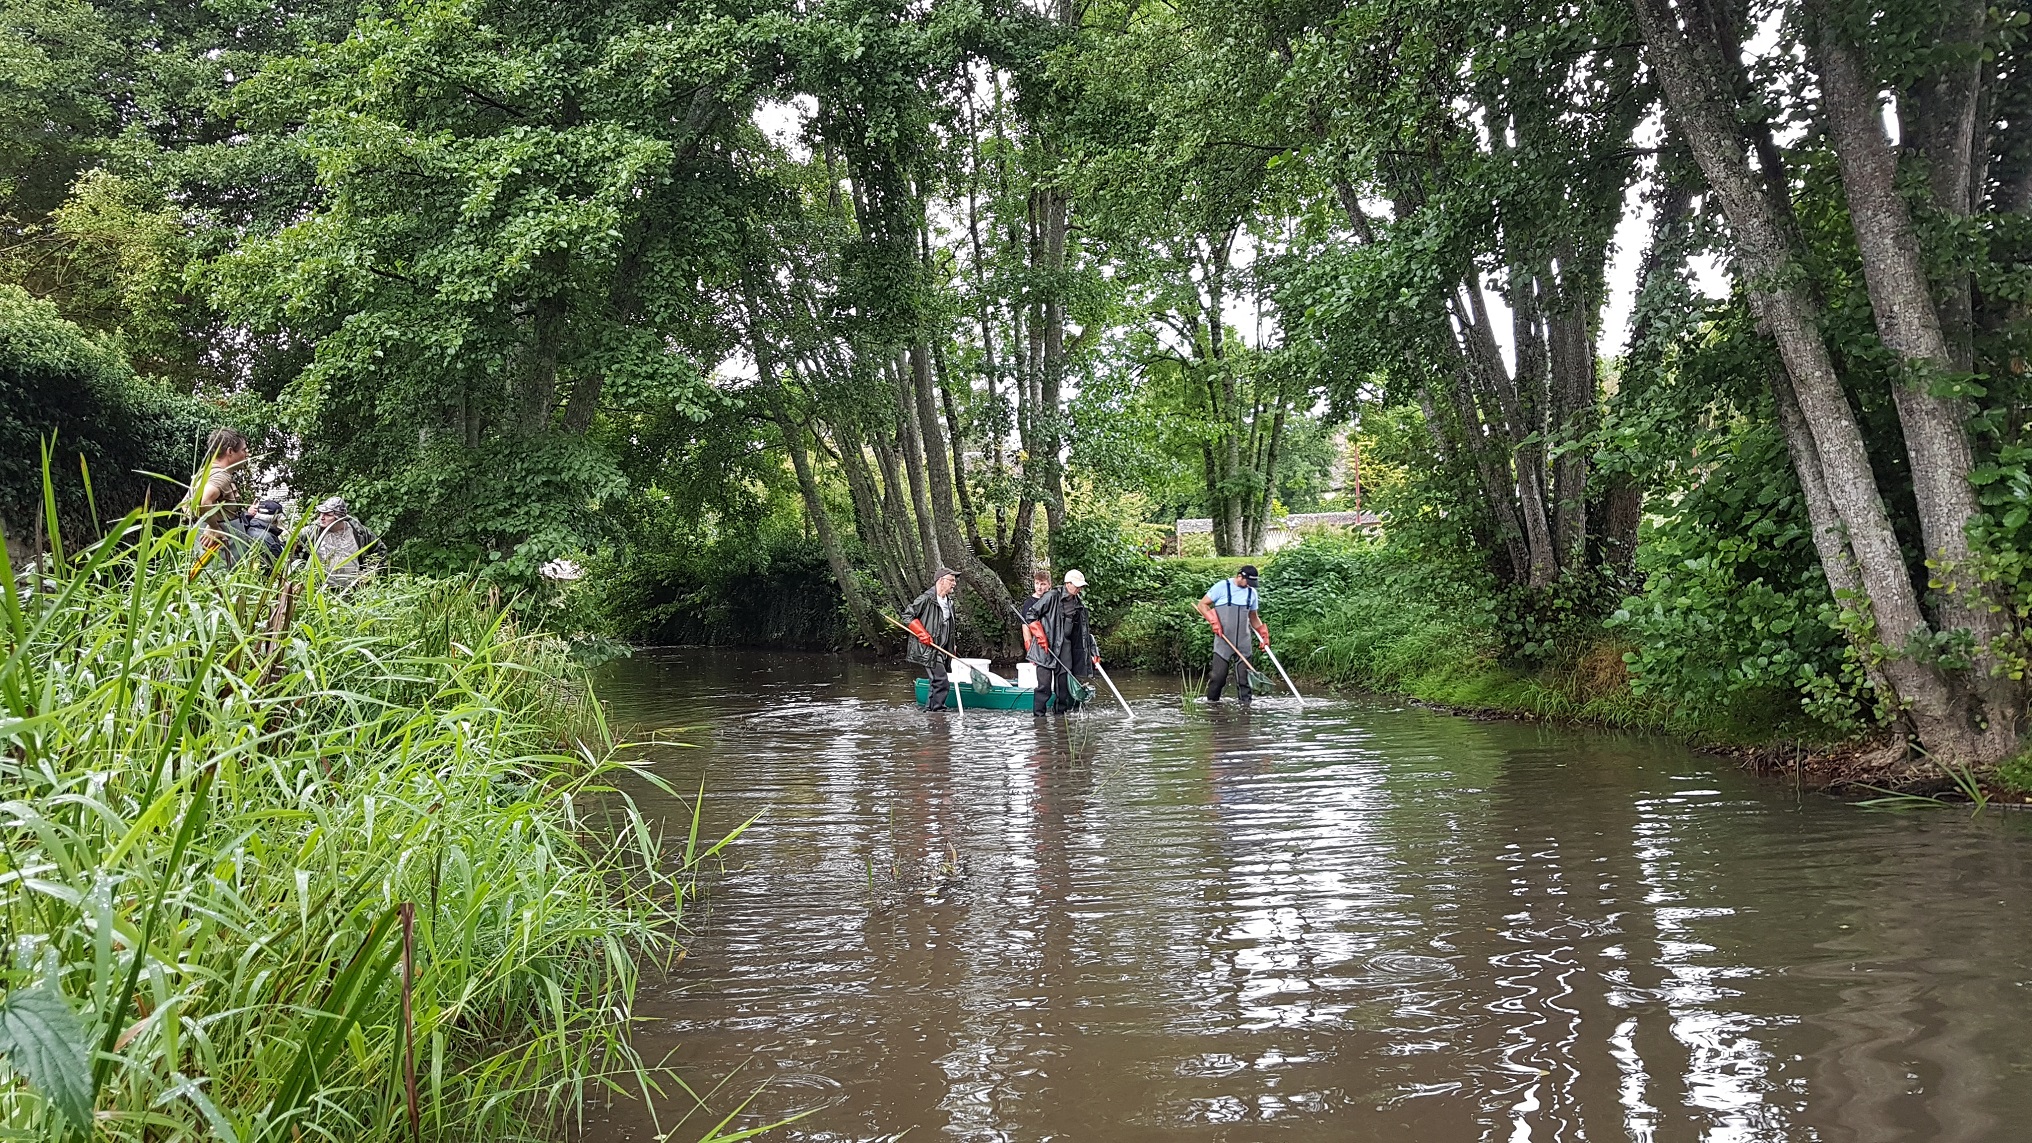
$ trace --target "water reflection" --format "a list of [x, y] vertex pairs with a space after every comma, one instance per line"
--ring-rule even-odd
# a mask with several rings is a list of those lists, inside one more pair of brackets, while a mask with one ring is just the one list
[[[669, 750], [658, 762], [681, 789], [707, 779], [710, 816], [723, 828], [761, 810], [679, 975], [646, 998], [645, 1056], [668, 1054], [707, 1106], [670, 1137], [692, 1139], [765, 1084], [736, 1127], [811, 1110], [781, 1137], [817, 1140], [952, 1139], [1831, 1140], [2015, 1140], [2032, 1105], [2032, 931], [2024, 823], [1875, 815], [1761, 784], [1663, 743], [1466, 720], [1375, 702], [1182, 709], [1160, 680], [1121, 679], [1139, 717], [1034, 721], [1025, 713], [931, 715], [908, 707], [903, 675], [832, 658], [685, 653], [622, 663], [604, 687], [624, 724], [689, 724], [697, 750]], [[621, 1107], [588, 1138], [649, 1139], [644, 1111]]]

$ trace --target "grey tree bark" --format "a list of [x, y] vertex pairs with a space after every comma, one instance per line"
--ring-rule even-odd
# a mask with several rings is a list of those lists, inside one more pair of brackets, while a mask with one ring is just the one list
[[758, 374], [758, 380], [783, 443], [788, 451], [808, 519], [812, 524], [843, 597], [851, 621], [857, 634], [870, 646], [878, 645], [881, 635], [857, 575], [842, 546], [821, 493], [805, 445], [804, 429], [789, 416], [772, 351], [762, 330], [754, 292], [749, 288], [750, 339]]
[[[1867, 595], [1834, 500], [1828, 489], [1814, 436], [1799, 405], [1790, 377], [1781, 366], [1771, 372], [1770, 383], [1779, 426], [1794, 466], [1806, 505], [1813, 542], [1832, 595], [1845, 611], [1858, 611], [1867, 605]], [[1880, 702], [1902, 720], [1903, 712], [1898, 710], [1897, 693], [1867, 645], [1857, 647], [1869, 682]]]
[[990, 603], [997, 618], [1006, 613], [1011, 599], [1006, 586], [981, 560], [960, 533], [953, 501], [953, 478], [941, 432], [928, 347], [921, 343], [910, 347], [908, 375], [918, 421], [926, 433], [923, 440], [930, 507], [944, 562], [970, 587]]
[[926, 470], [927, 448], [913, 382], [907, 371], [892, 365], [886, 372], [892, 384], [897, 410], [898, 441], [908, 482], [911, 512], [916, 525], [926, 576], [932, 575], [948, 561], [940, 543], [936, 521], [933, 514]]
[[856, 533], [872, 559], [887, 602], [892, 607], [899, 607], [908, 601], [897, 556], [883, 529], [880, 496], [859, 441], [848, 447], [846, 435], [834, 428], [831, 434], [836, 455], [846, 479], [855, 510]]
[[[1879, 640], [1887, 649], [1882, 669], [1930, 752], [1947, 761], [1979, 760], [1965, 697], [1927, 653], [1933, 633], [1905, 567], [1869, 459], [1865, 441], [1837, 377], [1819, 328], [1817, 306], [1807, 291], [1790, 218], [1782, 213], [1783, 197], [1769, 190], [1750, 167], [1739, 117], [1740, 59], [1721, 53], [1713, 37], [1690, 39], [1682, 33], [1670, 0], [1630, 0], [1655, 73], [1699, 168], [1722, 205], [1734, 236], [1738, 262], [1754, 311], [1776, 340], [1817, 451], [1826, 488], [1847, 535]], [[1760, 164], [1771, 177], [1779, 173], [1766, 149], [1760, 148]]]
[[[1967, 631], [1975, 641], [1970, 686], [1977, 700], [1981, 754], [1996, 759], [2014, 752], [2022, 731], [2023, 690], [2009, 678], [1995, 650], [2010, 633], [2004, 612], [1975, 575], [1967, 529], [1980, 510], [1970, 477], [1975, 461], [1966, 428], [1968, 408], [1962, 399], [1937, 394], [1933, 387], [1951, 378], [1957, 367], [1934, 302], [1910, 208], [1897, 187], [1897, 159], [1882, 124], [1875, 83], [1854, 46], [1826, 16], [1824, 3], [1812, 4], [1822, 23], [1817, 47], [1829, 135], [1834, 144], [1878, 335], [1899, 361], [1905, 374], [1893, 384], [1929, 566], [1938, 585], [1936, 609], [1942, 629]], [[1962, 166], [1948, 171], [1951, 196], [1965, 199], [1965, 156]], [[1969, 148], [1943, 145], [1949, 164]]]

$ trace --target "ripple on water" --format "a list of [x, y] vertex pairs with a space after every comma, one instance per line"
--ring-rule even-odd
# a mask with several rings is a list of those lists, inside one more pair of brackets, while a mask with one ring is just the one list
[[[1139, 715], [1034, 722], [1025, 714], [928, 715], [904, 704], [905, 674], [836, 658], [680, 652], [614, 665], [603, 689], [620, 720], [696, 744], [651, 754], [673, 787], [709, 789], [702, 832], [714, 836], [760, 813], [714, 880], [677, 977], [643, 993], [643, 1056], [670, 1059], [717, 1120], [770, 1077], [739, 1126], [810, 1113], [776, 1137], [800, 1140], [1418, 1140], [1422, 1143], [1623, 1138], [1956, 1140], [2001, 1143], [2032, 1117], [2032, 929], [2032, 823], [1870, 814], [1754, 780], [1669, 745], [1604, 734], [1462, 720], [1386, 702], [1186, 709], [1172, 680], [1118, 677]], [[690, 807], [642, 793], [683, 834]], [[620, 1116], [610, 1138], [649, 1140], [646, 1125]]]

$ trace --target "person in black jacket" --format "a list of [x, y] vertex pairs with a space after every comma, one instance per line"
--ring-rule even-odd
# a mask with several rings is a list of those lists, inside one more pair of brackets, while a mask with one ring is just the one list
[[1037, 684], [1033, 700], [1033, 713], [1042, 717], [1048, 706], [1060, 712], [1068, 712], [1078, 705], [1076, 680], [1088, 679], [1100, 657], [1089, 628], [1089, 615], [1082, 594], [1087, 581], [1078, 569], [1067, 571], [1063, 584], [1029, 601], [1021, 614], [1032, 636], [1028, 656], [1037, 669]]
[[923, 667], [930, 682], [927, 697], [927, 709], [937, 710], [946, 708], [950, 690], [947, 656], [939, 649], [952, 650], [956, 625], [956, 574], [941, 567], [935, 575], [933, 584], [904, 610], [905, 625], [916, 639], [906, 649], [906, 660]]

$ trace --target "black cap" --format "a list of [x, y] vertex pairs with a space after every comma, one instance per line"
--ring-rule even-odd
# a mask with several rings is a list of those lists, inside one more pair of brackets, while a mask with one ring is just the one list
[[1253, 583], [1257, 581], [1259, 577], [1258, 569], [1253, 565], [1244, 565], [1239, 569], [1238, 574]]

